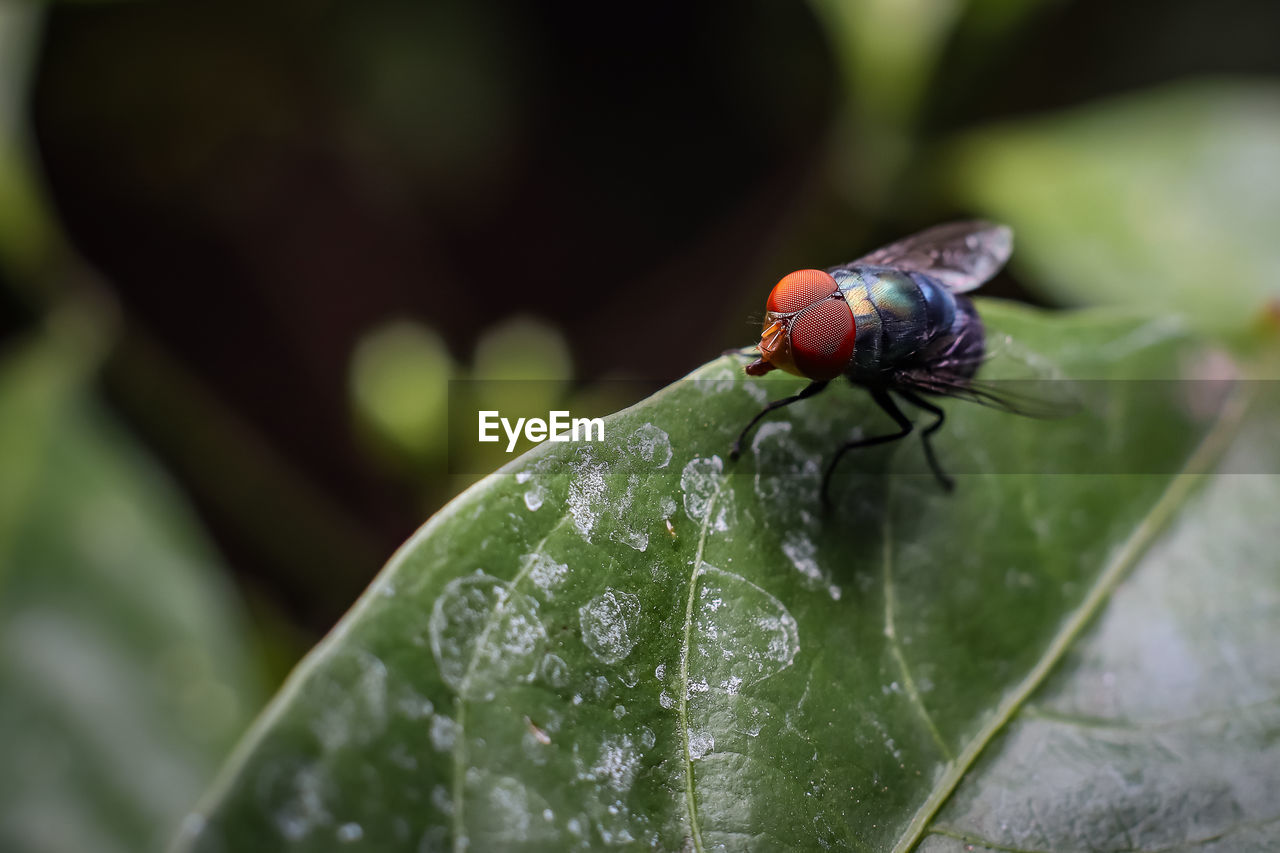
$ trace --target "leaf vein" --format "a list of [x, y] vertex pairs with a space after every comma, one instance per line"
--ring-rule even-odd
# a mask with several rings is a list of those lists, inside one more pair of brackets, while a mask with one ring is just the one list
[[680, 726], [685, 770], [685, 792], [690, 825], [690, 832], [694, 850], [701, 853], [704, 849], [694, 795], [694, 776], [688, 724], [688, 702], [689, 660], [693, 619], [693, 612], [698, 579], [702, 573], [703, 555], [716, 502], [727, 479], [727, 473], [723, 473], [717, 478], [715, 490], [706, 504], [687, 592], [680, 659], [679, 678], [678, 722]]
[[1023, 679], [1001, 700], [995, 712], [948, 768], [930, 795], [916, 812], [892, 849], [894, 853], [902, 853], [914, 849], [927, 832], [928, 825], [988, 744], [1016, 714], [1106, 602], [1115, 588], [1142, 556], [1228, 445], [1242, 421], [1247, 404], [1241, 395], [1224, 406], [1221, 416], [1113, 558], [1104, 568], [1082, 602], [1060, 627], [1042, 656]]
[[542, 554], [547, 542], [570, 518], [570, 514], [566, 512], [526, 557], [522, 566], [507, 584], [507, 594], [498, 598], [490, 612], [474, 646], [455, 699], [455, 722], [457, 726], [453, 750], [454, 776], [452, 788], [453, 808], [452, 812], [453, 848], [456, 853], [463, 853], [467, 848], [464, 830], [465, 767], [467, 760], [466, 737], [466, 721], [467, 697], [484, 644], [491, 641], [492, 634], [505, 610], [505, 605], [518, 586], [530, 573], [537, 557]]

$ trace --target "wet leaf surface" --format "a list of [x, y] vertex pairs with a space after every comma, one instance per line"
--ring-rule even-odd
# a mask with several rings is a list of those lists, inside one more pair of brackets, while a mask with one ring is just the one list
[[[959, 481], [949, 496], [926, 474], [916, 442], [853, 455], [836, 479], [836, 507], [824, 514], [817, 494], [822, 466], [839, 440], [891, 428], [860, 391], [837, 388], [763, 425], [739, 464], [726, 463], [729, 442], [762, 402], [795, 389], [792, 380], [747, 380], [727, 357], [609, 420], [604, 444], [545, 444], [463, 494], [408, 541], [353, 610], [298, 670], [234, 758], [180, 847], [196, 850], [365, 849], [889, 849], [966, 843], [959, 835], [1077, 850], [1083, 843], [1064, 834], [1027, 835], [1052, 814], [1060, 827], [1098, 833], [1097, 789], [1071, 766], [1092, 767], [1137, 803], [1167, 796], [1138, 752], [1115, 755], [1078, 735], [1050, 754], [1017, 734], [1056, 715], [1146, 717], [1090, 684], [1125, 679], [1125, 697], [1165, 697], [1161, 719], [1197, 715], [1215, 649], [1231, 650], [1240, 675], [1280, 693], [1280, 675], [1261, 660], [1279, 574], [1254, 514], [1236, 523], [1252, 550], [1197, 551], [1178, 544], [1212, 519], [1186, 516], [1186, 501], [1219, 501], [1218, 489], [1195, 489], [1240, 425], [1239, 405], [1199, 416], [1174, 382], [1164, 397], [1120, 381], [1066, 423], [1025, 419], [966, 404], [952, 404], [937, 450]], [[1081, 379], [1176, 378], [1196, 369], [1202, 352], [1169, 326], [1095, 314], [1049, 316], [984, 302], [996, 357], [986, 373], [1014, 375], [1026, 364]], [[1223, 603], [1187, 625], [1163, 619], [1188, 652], [1164, 654], [1161, 635], [1115, 629], [1113, 613], [1135, 599], [1157, 621], [1163, 612], [1142, 588], [1161, 553], [1221, 567], [1249, 559], [1273, 597], [1242, 598], [1246, 581], [1214, 590]], [[1195, 840], [1208, 826], [1194, 796], [1161, 804], [1161, 839]], [[1220, 785], [1216, 828], [1253, 819], [1263, 797]], [[1280, 785], [1280, 764], [1249, 763], [1254, 784]], [[1276, 478], [1260, 477], [1255, 488], [1274, 514]], [[1233, 607], [1258, 607], [1250, 621], [1226, 617]], [[1159, 693], [1162, 677], [1188, 689]], [[1178, 580], [1155, 580], [1172, 595]]]
[[[1280, 477], [1260, 473], [1224, 475], [1206, 483], [1181, 512], [1182, 521], [1143, 557], [1088, 633], [999, 737], [942, 812], [923, 850], [1161, 850], [1274, 851], [1280, 839], [1280, 659], [1274, 654], [1280, 607], [1280, 536], [1274, 523], [1280, 500]], [[1276, 471], [1280, 458], [1274, 438], [1274, 409], [1269, 418], [1253, 420], [1241, 435], [1224, 464], [1236, 470]]]

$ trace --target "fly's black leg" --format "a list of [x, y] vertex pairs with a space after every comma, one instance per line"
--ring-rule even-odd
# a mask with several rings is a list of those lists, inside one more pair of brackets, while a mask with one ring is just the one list
[[904, 438], [912, 432], [913, 424], [903, 413], [886, 390], [882, 388], [874, 388], [869, 391], [872, 398], [880, 407], [887, 414], [898, 424], [900, 431], [896, 433], [870, 437], [847, 442], [838, 449], [825, 471], [822, 483], [822, 498], [824, 507], [830, 508], [829, 486], [832, 476], [843, 455], [851, 450], [890, 442]]
[[930, 437], [942, 427], [945, 420], [945, 413], [941, 408], [913, 392], [898, 388], [898, 393], [907, 401], [935, 416], [933, 423], [923, 430], [921, 437], [927, 461], [933, 473], [944, 490], [949, 492], [954, 489], [954, 481], [941, 468], [935, 456]]
[[798, 393], [772, 402], [767, 405], [746, 425], [732, 445], [729, 456], [730, 461], [736, 461], [741, 453], [741, 445], [750, 431], [755, 425], [772, 411], [813, 396], [822, 391], [830, 382], [825, 380], [812, 382]]

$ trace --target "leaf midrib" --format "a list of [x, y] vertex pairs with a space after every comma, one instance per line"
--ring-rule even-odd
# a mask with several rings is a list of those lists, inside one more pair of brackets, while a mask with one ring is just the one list
[[1249, 402], [1243, 394], [1238, 393], [1226, 406], [1212, 428], [1093, 584], [1087, 596], [1063, 624], [1035, 666], [999, 704], [995, 714], [953, 761], [893, 846], [892, 853], [905, 853], [914, 849], [928, 832], [927, 827], [990, 742], [1008, 723], [1044, 680], [1106, 602], [1118, 584], [1143, 555], [1230, 443], [1241, 423]]
[[698, 819], [694, 790], [694, 776], [689, 738], [688, 711], [688, 670], [694, 606], [698, 579], [702, 572], [704, 550], [715, 505], [729, 474], [722, 470], [716, 481], [716, 488], [706, 505], [688, 586], [680, 660], [679, 677], [678, 723], [681, 727], [681, 739], [685, 772], [685, 788], [686, 804], [690, 825], [690, 838], [697, 853], [704, 851]]

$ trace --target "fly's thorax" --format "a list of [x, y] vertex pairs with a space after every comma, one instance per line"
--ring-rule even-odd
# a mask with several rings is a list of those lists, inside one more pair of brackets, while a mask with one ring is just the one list
[[834, 273], [838, 285], [853, 314], [856, 328], [856, 341], [849, 373], [855, 377], [882, 374], [911, 359], [952, 328], [956, 310], [956, 299], [944, 286], [925, 275], [881, 267], [859, 267]]
[[840, 270], [833, 274], [843, 295], [853, 314], [856, 332], [853, 361], [850, 367], [850, 374], [871, 374], [880, 372], [883, 332], [879, 313], [872, 302], [867, 279], [873, 274], [857, 270]]

